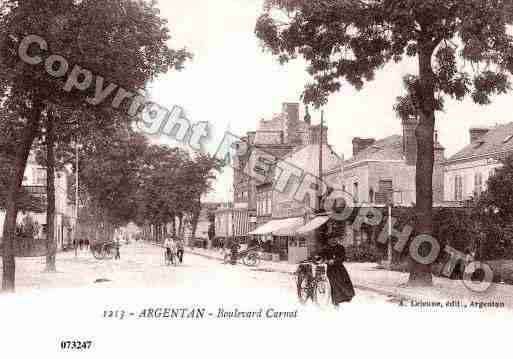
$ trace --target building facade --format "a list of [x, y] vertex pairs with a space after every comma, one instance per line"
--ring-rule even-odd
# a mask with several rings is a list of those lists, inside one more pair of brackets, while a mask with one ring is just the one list
[[[54, 228], [55, 230], [54, 237], [58, 250], [67, 245], [71, 245], [73, 239], [73, 235], [74, 216], [73, 207], [69, 205], [68, 194], [68, 177], [69, 173], [65, 170], [55, 172], [55, 211]], [[22, 184], [25, 190], [32, 196], [38, 197], [42, 200], [43, 206], [46, 210], [46, 202], [47, 198], [46, 185], [47, 180], [46, 175], [46, 168], [38, 164], [35, 158], [35, 154], [31, 153], [28, 159]], [[46, 211], [40, 213], [32, 212], [19, 212], [17, 222], [20, 223], [25, 216], [30, 216], [38, 224], [40, 229], [36, 239], [43, 240], [46, 238], [47, 219]], [[3, 224], [5, 219], [5, 211], [0, 209], [0, 228], [3, 228]]]
[[486, 190], [486, 184], [488, 180], [494, 173], [496, 169], [502, 166], [500, 161], [513, 153], [513, 123], [510, 123], [492, 128], [480, 127], [474, 127], [469, 130], [470, 143], [444, 162], [443, 170], [445, 187], [444, 196], [445, 201], [450, 202], [463, 203], [478, 197], [482, 192]]
[[[351, 196], [354, 206], [369, 205], [378, 205], [392, 204], [398, 206], [412, 206], [416, 201], [416, 190], [415, 185], [417, 148], [415, 134], [416, 120], [403, 121], [403, 135], [393, 135], [380, 140], [356, 138], [353, 139], [353, 157], [344, 162], [343, 181], [343, 190]], [[443, 169], [444, 155], [445, 150], [435, 135], [435, 161], [433, 175], [433, 197], [434, 203], [442, 203], [444, 191]]]
[[[317, 249], [318, 244], [315, 235], [314, 228], [300, 236], [296, 236], [296, 231], [314, 218], [318, 207], [317, 199], [319, 194], [318, 187], [323, 186], [323, 193], [327, 187], [340, 188], [340, 180], [342, 176], [342, 158], [336, 154], [330, 146], [324, 143], [321, 150], [320, 143], [297, 146], [295, 150], [278, 161], [274, 169], [272, 179], [258, 187], [258, 227], [251, 233], [270, 244], [272, 253], [277, 254], [277, 259], [286, 260], [292, 263], [298, 263], [306, 258]], [[321, 184], [319, 173], [319, 160], [322, 152], [323, 175]], [[311, 136], [309, 141], [319, 141], [320, 137]]]
[[[268, 181], [267, 174], [272, 166], [299, 147], [319, 141], [320, 129], [319, 125], [312, 125], [308, 115], [300, 121], [299, 103], [283, 103], [282, 112], [268, 120], [262, 119], [259, 123], [256, 131], [250, 132], [236, 146], [243, 146], [248, 149], [241, 155], [235, 157], [233, 161], [234, 165], [234, 212], [234, 226], [241, 236], [249, 238], [248, 233], [253, 230], [269, 216], [269, 208], [266, 215], [258, 216], [259, 210], [258, 206], [261, 201], [262, 195], [259, 191], [261, 185], [265, 185]], [[269, 194], [264, 194], [267, 198], [269, 202]], [[260, 213], [264, 209], [260, 207]]]

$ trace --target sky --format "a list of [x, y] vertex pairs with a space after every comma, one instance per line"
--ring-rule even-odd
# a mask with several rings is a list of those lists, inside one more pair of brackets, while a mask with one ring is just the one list
[[[282, 102], [299, 102], [301, 93], [309, 79], [304, 61], [298, 60], [283, 66], [269, 53], [264, 51], [254, 32], [255, 23], [262, 10], [263, 0], [160, 0], [161, 16], [167, 19], [172, 38], [169, 45], [174, 48], [186, 47], [194, 56], [182, 72], [173, 71], [160, 75], [150, 87], [150, 96], [158, 103], [169, 108], [176, 105], [184, 108], [191, 122], [207, 121], [212, 125], [213, 135], [208, 149], [214, 152], [227, 129], [237, 135], [244, 136], [247, 131], [255, 130], [259, 120], [263, 118], [268, 119], [280, 111]], [[393, 110], [396, 97], [404, 94], [402, 79], [405, 74], [415, 73], [415, 63], [411, 62], [388, 65], [378, 72], [374, 81], [366, 84], [363, 90], [357, 91], [348, 84], [343, 86], [340, 92], [331, 96], [325, 109], [325, 121], [329, 129], [328, 140], [337, 153], [347, 158], [351, 157], [352, 146], [351, 142], [354, 137], [382, 138], [394, 134], [401, 134], [401, 125]], [[437, 114], [437, 127], [440, 142], [446, 149], [446, 156], [450, 156], [469, 143], [468, 129], [473, 126], [490, 126], [510, 122], [510, 105], [513, 98], [512, 94], [495, 98], [493, 104], [485, 107], [474, 104], [469, 100], [463, 102], [447, 101], [445, 112]], [[232, 199], [232, 171], [227, 167], [215, 182], [215, 189], [207, 198], [213, 201], [228, 201]], [[312, 112], [312, 123], [320, 122], [320, 113]], [[162, 136], [158, 141], [174, 146], [175, 142]]]

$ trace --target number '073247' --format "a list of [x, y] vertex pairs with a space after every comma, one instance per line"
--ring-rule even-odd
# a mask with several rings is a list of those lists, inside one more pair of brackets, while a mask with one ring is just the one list
[[70, 341], [61, 341], [60, 345], [62, 350], [86, 350], [91, 348], [92, 346], [92, 341], [82, 341], [72, 340]]

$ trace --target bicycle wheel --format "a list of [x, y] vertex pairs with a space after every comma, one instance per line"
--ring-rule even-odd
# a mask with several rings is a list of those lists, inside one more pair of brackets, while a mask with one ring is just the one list
[[98, 246], [91, 246], [90, 249], [91, 253], [92, 253], [94, 258], [98, 260], [101, 259], [101, 254], [98, 248], [96, 247]]
[[317, 305], [322, 306], [327, 306], [331, 304], [331, 287], [329, 282], [327, 279], [323, 278], [323, 279], [318, 280], [316, 284], [312, 294], [313, 296], [313, 300]]
[[248, 266], [252, 267], [257, 265], [258, 263], [258, 257], [255, 253], [251, 253], [249, 254], [243, 258], [243, 263], [247, 266]]
[[304, 305], [308, 300], [310, 296], [310, 288], [308, 277], [305, 275], [301, 273], [297, 275], [297, 294], [299, 302]]

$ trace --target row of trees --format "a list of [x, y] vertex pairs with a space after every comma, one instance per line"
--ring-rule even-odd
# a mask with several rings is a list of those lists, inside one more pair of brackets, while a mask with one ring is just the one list
[[[95, 143], [84, 146], [79, 150], [79, 194], [82, 207], [80, 214], [80, 223], [88, 223], [100, 228], [108, 227], [113, 228], [120, 227], [132, 222], [142, 227], [152, 226], [155, 232], [162, 233], [167, 224], [171, 223], [175, 235], [183, 234], [185, 221], [193, 224], [197, 223], [201, 207], [201, 198], [212, 189], [211, 185], [217, 171], [221, 170], [222, 163], [207, 154], [192, 154], [179, 148], [172, 148], [162, 145], [150, 144], [145, 136], [127, 128], [118, 130], [109, 138], [94, 139]], [[70, 197], [74, 198], [75, 194], [74, 185], [70, 189]], [[75, 154], [71, 151], [67, 154], [72, 158]], [[178, 229], [173, 225], [178, 222]]]
[[103, 83], [112, 83], [134, 93], [143, 88], [159, 74], [172, 69], [180, 70], [190, 55], [185, 49], [176, 50], [169, 47], [170, 34], [165, 20], [161, 18], [155, 2], [123, 0], [107, 0], [99, 2], [95, 0], [49, 0], [42, 2], [38, 0], [5, 0], [0, 3], [0, 98], [3, 116], [2, 123], [10, 137], [6, 142], [12, 146], [3, 147], [8, 151], [7, 161], [1, 160], [8, 166], [9, 180], [2, 186], [7, 187], [5, 200], [6, 216], [3, 231], [3, 271], [2, 290], [13, 291], [15, 286], [14, 234], [24, 173], [30, 151], [38, 147], [42, 161], [47, 168], [48, 223], [47, 236], [48, 255], [46, 264], [49, 270], [55, 270], [53, 231], [54, 205], [54, 175], [56, 166], [66, 164], [64, 153], [77, 142], [86, 143], [86, 150], [96, 151], [100, 144], [94, 138], [107, 142], [121, 129], [130, 127], [132, 119], [125, 115], [130, 104], [126, 100], [116, 110], [109, 105], [113, 102], [110, 97], [100, 104], [93, 107], [84, 101], [88, 97], [94, 97], [95, 85], [83, 91], [77, 89], [62, 91], [66, 77], [57, 78], [47, 75], [43, 63], [36, 66], [25, 63], [18, 55], [19, 44], [28, 35], [36, 34], [46, 40], [49, 50], [42, 50], [41, 55], [58, 54], [66, 58], [71, 68], [78, 65], [105, 79]]

